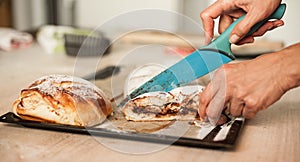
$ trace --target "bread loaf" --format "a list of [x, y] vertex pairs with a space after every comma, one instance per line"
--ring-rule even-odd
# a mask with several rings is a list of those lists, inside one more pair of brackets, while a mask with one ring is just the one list
[[64, 75], [48, 75], [50, 76], [45, 76], [33, 82], [29, 87], [22, 90], [18, 99], [13, 104], [13, 112], [18, 116], [24, 119], [36, 121], [47, 122], [78, 126], [93, 126], [102, 123], [106, 118], [106, 117], [113, 112], [111, 103], [102, 91], [90, 82], [76, 77]]

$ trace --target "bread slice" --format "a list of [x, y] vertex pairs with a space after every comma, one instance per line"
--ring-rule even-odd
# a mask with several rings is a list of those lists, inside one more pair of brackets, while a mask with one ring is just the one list
[[152, 92], [144, 94], [133, 99], [126, 103], [123, 108], [123, 112], [127, 120], [138, 121], [154, 121], [177, 120], [195, 120], [195, 118], [199, 118], [198, 112], [199, 98], [200, 93], [204, 87], [200, 86], [187, 86], [183, 87], [179, 87], [169, 92]]

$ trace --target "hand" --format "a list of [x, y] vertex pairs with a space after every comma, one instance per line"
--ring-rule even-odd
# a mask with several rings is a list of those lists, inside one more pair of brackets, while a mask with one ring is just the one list
[[239, 44], [250, 43], [254, 41], [254, 37], [261, 36], [265, 34], [268, 31], [283, 25], [285, 23], [281, 20], [269, 21], [266, 23], [255, 32], [251, 35], [246, 37], [245, 36], [251, 28], [253, 26], [267, 17], [272, 14], [282, 1], [280, 0], [262, 0], [264, 1], [258, 0], [218, 0], [212, 5], [206, 9], [200, 14], [203, 24], [205, 34], [206, 38], [205, 40], [206, 44], [210, 43], [213, 37], [214, 19], [220, 16], [219, 25], [219, 33], [222, 33], [234, 20], [247, 13], [244, 19], [236, 25], [232, 32], [230, 36], [230, 42], [235, 44]]
[[224, 107], [228, 105], [230, 114], [234, 116], [242, 116], [249, 119], [254, 117], [257, 112], [265, 109], [278, 100], [284, 93], [290, 89], [300, 85], [300, 56], [298, 53], [300, 50], [300, 43], [275, 53], [263, 55], [252, 60], [240, 62], [240, 63], [225, 64], [214, 73], [214, 76], [208, 85], [200, 95], [200, 99], [199, 114], [202, 119], [208, 119], [212, 124], [216, 124]]

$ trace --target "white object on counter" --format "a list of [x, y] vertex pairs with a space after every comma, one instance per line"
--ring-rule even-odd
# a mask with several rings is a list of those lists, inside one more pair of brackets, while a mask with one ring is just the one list
[[30, 46], [33, 40], [33, 38], [31, 34], [25, 32], [21, 32], [14, 29], [8, 28], [0, 28], [0, 49], [6, 51], [11, 51], [12, 49], [25, 48]]
[[150, 64], [143, 65], [135, 69], [129, 76], [126, 80], [124, 88], [124, 97], [125, 97], [135, 90], [137, 88], [150, 79], [166, 69], [167, 68], [157, 64], [152, 63]]
[[65, 52], [64, 43], [64, 35], [65, 33], [73, 31], [74, 28], [65, 26], [54, 26], [49, 25], [41, 27], [37, 35], [37, 39], [38, 43], [42, 46], [45, 51], [50, 54], [53, 53], [63, 53]]

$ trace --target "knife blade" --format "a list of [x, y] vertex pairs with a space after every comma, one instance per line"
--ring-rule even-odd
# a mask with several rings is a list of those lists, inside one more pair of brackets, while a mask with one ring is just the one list
[[[245, 15], [235, 21], [218, 37], [207, 46], [200, 48], [202, 49], [197, 50], [159, 74], [143, 84], [128, 95], [121, 103], [121, 105], [125, 103], [129, 100], [147, 92], [160, 91], [169, 91], [177, 87], [185, 85], [188, 83], [209, 73], [223, 65], [235, 59], [235, 57], [231, 51], [231, 44], [229, 41], [229, 37], [231, 32], [238, 22], [244, 19]], [[258, 23], [253, 26], [247, 35], [250, 35], [254, 32], [266, 22], [271, 19], [281, 19], [284, 14], [286, 6], [285, 4], [281, 4], [270, 16]]]

